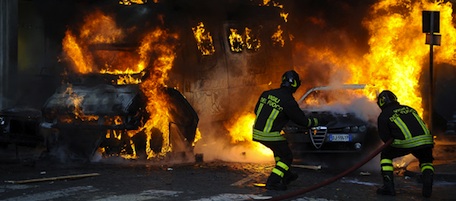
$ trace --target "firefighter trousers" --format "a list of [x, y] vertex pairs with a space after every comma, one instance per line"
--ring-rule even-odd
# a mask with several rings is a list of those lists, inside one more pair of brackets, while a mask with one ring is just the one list
[[290, 149], [287, 141], [257, 141], [259, 142], [267, 147], [273, 151], [273, 153], [275, 160], [276, 164], [272, 171], [272, 175], [275, 174], [279, 176], [281, 178], [287, 177], [291, 172], [290, 168], [293, 160], [293, 157], [291, 149]]
[[407, 155], [407, 154], [411, 154], [419, 160], [421, 171], [422, 172], [426, 169], [430, 169], [434, 172], [433, 165], [433, 160], [434, 160], [432, 152], [433, 147], [431, 146], [425, 146], [413, 148], [397, 148], [389, 146], [383, 150], [381, 154], [382, 166], [382, 170], [384, 170], [385, 166], [383, 165], [391, 166], [390, 169], [392, 172], [392, 160], [395, 158]]

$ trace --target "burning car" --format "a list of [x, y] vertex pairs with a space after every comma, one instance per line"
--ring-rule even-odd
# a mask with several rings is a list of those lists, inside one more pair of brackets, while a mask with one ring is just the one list
[[89, 75], [84, 75], [83, 82], [62, 85], [46, 102], [42, 108], [43, 120], [41, 125], [50, 155], [64, 159], [89, 160], [98, 149], [106, 156], [145, 157], [151, 155], [147, 151], [157, 154], [172, 146], [175, 152], [182, 152], [191, 151], [196, 132], [198, 120], [196, 113], [180, 92], [173, 88], [162, 87], [158, 90], [166, 99], [169, 104], [167, 109], [169, 116], [168, 130], [166, 134], [158, 128], [145, 128], [152, 115], [147, 109], [148, 100], [138, 84], [125, 84], [119, 85], [113, 84], [113, 79], [118, 79], [119, 75], [99, 74]]
[[357, 153], [375, 146], [380, 140], [376, 132], [375, 120], [378, 113], [378, 107], [364, 95], [362, 91], [366, 89], [366, 85], [356, 84], [351, 85], [346, 85], [335, 87], [326, 86], [313, 88], [307, 91], [298, 101], [302, 110], [309, 116], [330, 119], [329, 123], [325, 126], [314, 127], [309, 129], [300, 126], [292, 122], [288, 123], [283, 130], [295, 155], [299, 156], [305, 153]]

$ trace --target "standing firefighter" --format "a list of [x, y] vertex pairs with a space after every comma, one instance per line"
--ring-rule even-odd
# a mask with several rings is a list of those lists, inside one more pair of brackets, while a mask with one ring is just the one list
[[255, 107], [256, 118], [253, 130], [253, 140], [261, 143], [272, 150], [276, 164], [266, 182], [266, 188], [272, 190], [286, 190], [289, 183], [297, 179], [298, 175], [291, 172], [290, 167], [292, 163], [293, 157], [286, 138], [280, 133], [285, 124], [289, 122], [289, 120], [306, 127], [318, 126], [318, 118], [307, 118], [292, 95], [299, 87], [301, 83], [299, 76], [295, 71], [291, 70], [284, 73], [282, 77], [282, 82], [280, 88], [269, 90], [262, 93]]
[[432, 192], [433, 176], [434, 172], [432, 151], [433, 147], [433, 137], [424, 122], [413, 108], [404, 105], [400, 105], [395, 94], [388, 90], [384, 90], [377, 96], [377, 103], [382, 111], [378, 118], [378, 131], [381, 139], [385, 142], [392, 138], [393, 140], [392, 144], [385, 148], [381, 154], [381, 171], [383, 178], [384, 185], [377, 190], [377, 194], [390, 195], [395, 196], [392, 160], [397, 157], [401, 157], [410, 153], [418, 159], [422, 175], [421, 174], [423, 185], [421, 194], [425, 197], [430, 197]]

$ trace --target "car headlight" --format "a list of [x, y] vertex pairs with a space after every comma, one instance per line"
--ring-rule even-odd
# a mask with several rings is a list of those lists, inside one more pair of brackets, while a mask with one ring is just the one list
[[365, 132], [367, 128], [365, 127], [367, 126], [363, 125], [361, 126], [348, 126], [344, 128], [343, 127], [343, 132], [346, 133], [350, 133]]
[[352, 133], [358, 132], [358, 126], [352, 126], [350, 130]]
[[359, 126], [358, 130], [359, 128], [359, 132], [365, 132], [367, 129], [368, 128], [364, 125], [360, 126]]
[[349, 133], [350, 129], [351, 128], [347, 126], [347, 128], [346, 126], [343, 130], [344, 133]]

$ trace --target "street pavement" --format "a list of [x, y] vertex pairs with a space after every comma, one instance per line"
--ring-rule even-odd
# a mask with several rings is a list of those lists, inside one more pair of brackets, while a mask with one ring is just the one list
[[255, 187], [254, 183], [264, 183], [274, 164], [270, 163], [227, 162], [223, 161], [191, 161], [178, 163], [164, 160], [128, 160], [120, 158], [110, 158], [88, 163], [55, 163], [48, 160], [39, 160], [40, 154], [36, 150], [14, 149], [2, 150], [0, 157], [0, 180], [0, 200], [25, 200], [29, 201], [52, 200], [82, 200], [99, 201], [110, 200], [184, 200], [203, 201], [260, 200], [283, 198], [296, 201], [315, 200], [321, 201], [332, 200], [349, 200], [353, 201], [378, 200], [456, 200], [456, 160], [455, 145], [438, 146], [435, 150], [435, 166], [436, 172], [432, 197], [428, 199], [422, 197], [417, 160], [410, 160], [405, 167], [397, 168], [395, 180], [397, 195], [393, 197], [376, 195], [375, 190], [382, 185], [378, 164], [378, 158], [374, 158], [362, 167], [334, 181], [321, 186], [309, 192], [299, 193], [310, 187], [318, 185], [330, 180], [345, 170], [326, 167], [316, 170], [294, 166], [293, 170], [300, 175], [298, 179], [289, 185], [289, 189], [285, 191], [269, 191], [263, 188]]

